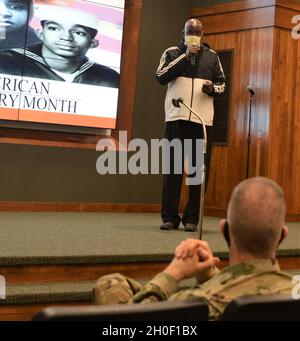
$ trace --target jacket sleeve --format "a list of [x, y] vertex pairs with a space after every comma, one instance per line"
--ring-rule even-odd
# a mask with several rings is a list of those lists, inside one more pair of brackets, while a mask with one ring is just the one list
[[178, 287], [178, 283], [173, 277], [168, 274], [164, 273], [159, 273], [161, 274], [156, 275], [153, 279], [144, 285], [132, 298], [129, 303], [151, 303], [168, 300], [169, 297], [177, 291]]
[[219, 58], [217, 54], [216, 57], [216, 58], [214, 70], [213, 91], [210, 95], [211, 96], [215, 96], [220, 95], [224, 93], [226, 88], [225, 77], [225, 75]]
[[176, 48], [170, 48], [165, 51], [162, 56], [156, 73], [156, 78], [161, 85], [165, 85], [179, 76], [184, 66], [189, 62], [184, 53], [180, 54], [178, 52], [180, 51]]

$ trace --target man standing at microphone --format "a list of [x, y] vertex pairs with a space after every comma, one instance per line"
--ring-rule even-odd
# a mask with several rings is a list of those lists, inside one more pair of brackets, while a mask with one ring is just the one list
[[[210, 161], [212, 141], [212, 129], [214, 112], [213, 105], [213, 96], [222, 94], [225, 90], [225, 76], [217, 53], [209, 48], [209, 46], [201, 42], [203, 31], [202, 23], [197, 19], [191, 19], [186, 22], [184, 30], [184, 40], [176, 47], [170, 47], [162, 55], [156, 75], [157, 79], [161, 85], [168, 85], [165, 101], [166, 128], [164, 137], [169, 141], [180, 139], [183, 147], [185, 138], [192, 140], [192, 164], [195, 165], [196, 155], [196, 139], [203, 139], [203, 132], [200, 120], [187, 109], [182, 106], [178, 108], [173, 105], [172, 100], [180, 97], [196, 111], [204, 120], [207, 130], [208, 143], [205, 163], [207, 170], [207, 181]], [[175, 174], [174, 169], [174, 149], [171, 149], [170, 166], [170, 174], [163, 174], [163, 196], [161, 212], [163, 223], [160, 227], [161, 230], [177, 230], [181, 221], [185, 231], [196, 231], [199, 218], [200, 200], [200, 185], [189, 185], [189, 199], [182, 218], [178, 214], [183, 174]]]

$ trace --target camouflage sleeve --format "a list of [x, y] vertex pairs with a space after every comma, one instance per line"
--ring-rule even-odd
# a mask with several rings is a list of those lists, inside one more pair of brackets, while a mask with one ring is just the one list
[[164, 301], [168, 299], [171, 295], [177, 291], [178, 287], [178, 282], [170, 275], [162, 272], [154, 277], [154, 278], [143, 287], [139, 291], [136, 295], [135, 294], [129, 303], [149, 303], [153, 302]]
[[209, 311], [209, 320], [217, 320], [220, 316], [224, 309], [223, 306], [220, 310], [220, 307], [214, 303], [214, 301], [204, 288], [200, 285], [195, 288], [183, 290], [181, 290], [174, 294], [168, 299], [172, 301], [184, 300], [188, 300], [192, 299], [203, 300], [204, 303], [207, 304]]

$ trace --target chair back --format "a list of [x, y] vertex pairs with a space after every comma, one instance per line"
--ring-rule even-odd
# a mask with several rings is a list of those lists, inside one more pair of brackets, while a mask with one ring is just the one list
[[236, 298], [228, 304], [220, 318], [221, 321], [300, 321], [300, 300], [294, 300], [291, 296], [281, 295], [277, 295], [273, 295], [245, 296]]
[[146, 304], [135, 304], [113, 305], [93, 306], [49, 307], [44, 309], [33, 317], [33, 321], [208, 321], [208, 305], [203, 301], [199, 299], [195, 300], [175, 301], [168, 301]]

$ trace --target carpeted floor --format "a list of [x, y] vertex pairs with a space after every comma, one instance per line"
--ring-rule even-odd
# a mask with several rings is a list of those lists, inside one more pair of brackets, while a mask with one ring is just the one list
[[[175, 248], [178, 243], [188, 237], [197, 238], [197, 233], [186, 233], [181, 229], [177, 231], [159, 231], [160, 219], [159, 214], [107, 213], [48, 213], [0, 212], [0, 266], [11, 265], [74, 264], [96, 264], [116, 262], [138, 262], [167, 261], [171, 259]], [[86, 282], [74, 281], [75, 282], [28, 283], [12, 284], [7, 286], [6, 299], [0, 301], [0, 306], [6, 305], [69, 302], [92, 302], [92, 291], [95, 281]], [[204, 233], [203, 238], [209, 242], [216, 255], [223, 257], [228, 257], [227, 247], [219, 231], [218, 225], [219, 219], [206, 217], [204, 221]], [[290, 230], [289, 238], [281, 247], [279, 254], [300, 256], [300, 224], [289, 224]], [[181, 283], [182, 289], [192, 285], [191, 279]], [[292, 274], [300, 274], [296, 270]]]
[[[182, 230], [170, 231], [159, 231], [160, 219], [159, 214], [127, 213], [71, 213], [19, 212], [0, 212], [0, 265], [57, 264], [105, 263], [110, 262], [151, 261], [166, 261], [170, 259], [177, 244], [188, 237], [197, 238], [197, 233], [187, 233]], [[218, 218], [205, 217], [204, 222], [204, 230], [203, 239], [207, 240], [216, 254], [221, 257], [227, 257], [227, 247], [219, 231]], [[279, 255], [285, 255], [300, 256], [300, 223], [288, 223], [290, 230], [288, 240], [284, 242], [280, 248]]]

